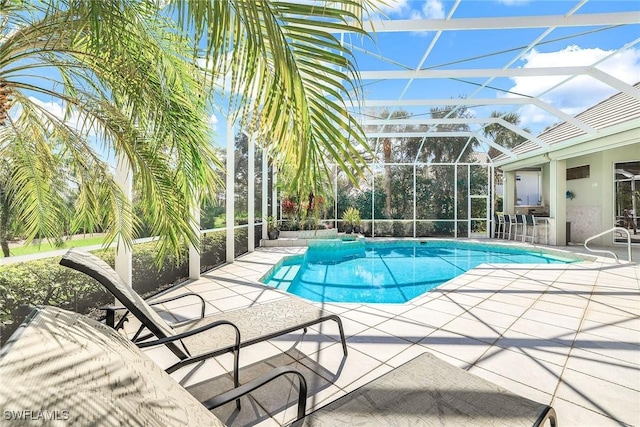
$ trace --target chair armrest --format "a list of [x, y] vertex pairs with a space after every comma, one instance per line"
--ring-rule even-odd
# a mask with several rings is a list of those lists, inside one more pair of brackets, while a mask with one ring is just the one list
[[[199, 334], [200, 333], [219, 326], [227, 325], [232, 327], [235, 331], [236, 338], [233, 347], [233, 351], [239, 351], [241, 338], [240, 332], [237, 326], [231, 322], [226, 320], [219, 320], [179, 334], [168, 337], [166, 337], [151, 341], [139, 342], [135, 343], [139, 348], [143, 348], [166, 344]], [[204, 360], [202, 356], [210, 354], [210, 353], [204, 353], [203, 355], [195, 356], [189, 355], [190, 357], [178, 363], [189, 362], [182, 365], [183, 367], [189, 364]], [[169, 371], [168, 369], [166, 370], [170, 373], [175, 371], [175, 369]], [[215, 353], [218, 351], [214, 350], [211, 353]]]
[[538, 427], [544, 425], [546, 421], [549, 421], [551, 427], [558, 427], [557, 416], [555, 410], [549, 405], [544, 412], [540, 416], [533, 425], [533, 427]]
[[305, 379], [301, 372], [294, 368], [283, 366], [274, 369], [267, 374], [257, 378], [240, 386], [215, 397], [202, 402], [205, 407], [210, 410], [239, 398], [253, 391], [279, 377], [288, 374], [293, 374], [298, 377], [300, 384], [300, 389], [298, 397], [298, 404], [297, 417], [296, 421], [303, 418], [306, 412], [307, 384]]
[[186, 297], [197, 297], [201, 302], [201, 318], [203, 318], [205, 314], [205, 302], [204, 298], [200, 295], [195, 293], [187, 293], [179, 295], [160, 300], [154, 300], [153, 302], [147, 301], [150, 306], [152, 306], [180, 299]]
[[[230, 326], [234, 329], [236, 337], [235, 342], [233, 346], [234, 362], [233, 370], [234, 388], [239, 387], [239, 359], [241, 336], [238, 327], [231, 322], [225, 320], [221, 320], [207, 324], [195, 329], [172, 336], [150, 341], [135, 343], [139, 348], [143, 348], [166, 344], [171, 346], [173, 342], [195, 335], [212, 328], [225, 325]], [[188, 357], [166, 368], [165, 371], [170, 374], [185, 366], [211, 358], [219, 354], [219, 350], [213, 350], [209, 352], [194, 356], [191, 355], [185, 345], [181, 342], [182, 345], [185, 350]], [[238, 409], [240, 409], [240, 401], [238, 397], [236, 404]]]

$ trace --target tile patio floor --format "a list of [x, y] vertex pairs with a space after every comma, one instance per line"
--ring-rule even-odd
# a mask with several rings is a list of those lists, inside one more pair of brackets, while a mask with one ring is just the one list
[[[349, 356], [344, 358], [337, 337], [337, 326], [332, 322], [242, 349], [241, 354], [241, 382], [246, 381], [279, 365], [292, 365], [304, 372], [309, 384], [308, 410], [321, 406], [366, 383], [425, 351], [526, 397], [551, 405], [557, 410], [560, 426], [599, 426], [640, 425], [640, 266], [619, 264], [601, 258], [597, 261], [566, 265], [522, 265], [505, 268], [483, 265], [454, 279], [435, 290], [404, 304], [322, 304], [323, 308], [340, 315], [344, 323], [349, 349]], [[197, 292], [207, 300], [207, 314], [250, 306], [286, 296], [257, 282], [283, 256], [305, 252], [305, 248], [261, 248], [176, 289], [170, 293]], [[290, 422], [295, 416], [295, 389], [283, 379], [245, 399], [240, 413], [231, 403], [213, 411], [228, 425], [278, 426]], [[226, 355], [193, 368], [186, 368], [172, 375], [202, 400], [232, 387], [228, 371], [232, 359]], [[165, 308], [178, 320], [194, 317], [194, 306], [180, 306], [184, 301]], [[154, 349], [148, 354], [161, 364], [167, 363], [166, 350]]]

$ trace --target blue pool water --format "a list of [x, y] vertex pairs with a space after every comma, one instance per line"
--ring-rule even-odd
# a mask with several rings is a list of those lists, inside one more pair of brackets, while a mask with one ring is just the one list
[[332, 302], [401, 303], [408, 301], [481, 264], [546, 264], [575, 262], [576, 260], [553, 256], [540, 251], [533, 252], [522, 249], [499, 247], [492, 245], [450, 241], [394, 241], [376, 242], [354, 241], [349, 242], [325, 241], [309, 248], [305, 255], [289, 257], [262, 281], [266, 284], [314, 301]]

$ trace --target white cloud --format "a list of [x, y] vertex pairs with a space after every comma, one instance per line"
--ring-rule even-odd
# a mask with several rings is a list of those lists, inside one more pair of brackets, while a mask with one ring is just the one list
[[422, 12], [424, 17], [428, 19], [445, 19], [444, 7], [443, 3], [439, 0], [426, 0], [422, 7]]
[[95, 131], [91, 129], [83, 129], [81, 118], [77, 111], [73, 110], [69, 116], [65, 117], [65, 108], [63, 104], [59, 102], [45, 102], [32, 96], [28, 99], [33, 103], [37, 105], [49, 114], [64, 122], [69, 127], [79, 132], [83, 132], [89, 135], [95, 135]]
[[417, 9], [411, 9], [409, 14], [410, 18], [414, 20], [421, 19], [444, 19], [445, 15], [444, 6], [441, 0], [427, 0], [423, 2], [421, 7]]
[[33, 97], [29, 97], [29, 101], [39, 106], [50, 114], [61, 120], [64, 116], [64, 108], [62, 104], [57, 102], [45, 102], [37, 98]]
[[[542, 95], [541, 94], [567, 78], [566, 76], [517, 77], [512, 79], [515, 84], [509, 91], [532, 96], [540, 96], [541, 99], [568, 114], [573, 116], [617, 92], [617, 90], [587, 75], [580, 75]], [[534, 50], [523, 58], [524, 63], [523, 68], [557, 67], [570, 66], [589, 66], [608, 56], [612, 52], [597, 48], [581, 48], [577, 46], [570, 46], [560, 51], [543, 53]], [[629, 84], [634, 84], [640, 81], [640, 50], [630, 49], [617, 54], [598, 64], [597, 68]], [[528, 106], [520, 110], [523, 125], [534, 128], [543, 127], [559, 120], [536, 107]], [[512, 97], [517, 95], [508, 94], [504, 96]]]
[[507, 6], [515, 6], [528, 4], [531, 1], [529, 0], [498, 0], [498, 2]]
[[399, 15], [404, 13], [410, 8], [408, 4], [408, 0], [391, 0], [380, 6], [383, 13], [389, 15], [394, 14]]
[[212, 130], [216, 130], [217, 128], [217, 124], [219, 121], [215, 114], [211, 114], [209, 119], [209, 123]]

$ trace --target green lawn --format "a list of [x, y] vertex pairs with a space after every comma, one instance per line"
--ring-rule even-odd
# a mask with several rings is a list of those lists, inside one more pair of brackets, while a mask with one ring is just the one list
[[104, 237], [100, 236], [98, 237], [90, 237], [82, 239], [76, 239], [65, 241], [61, 247], [56, 247], [49, 243], [45, 242], [40, 244], [33, 244], [26, 246], [11, 248], [10, 252], [11, 256], [16, 256], [37, 253], [66, 248], [98, 245], [102, 244]]

